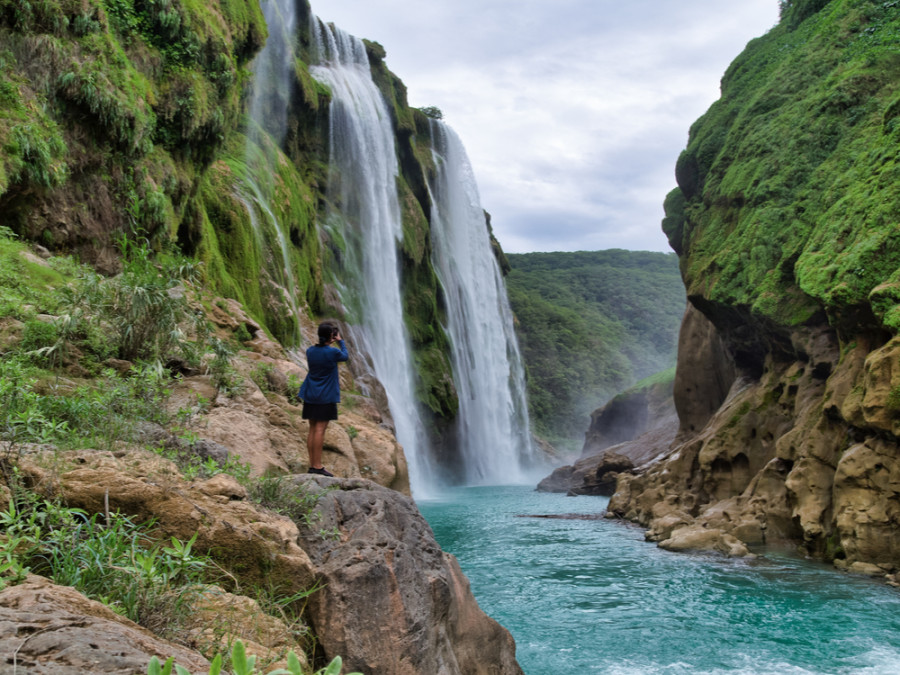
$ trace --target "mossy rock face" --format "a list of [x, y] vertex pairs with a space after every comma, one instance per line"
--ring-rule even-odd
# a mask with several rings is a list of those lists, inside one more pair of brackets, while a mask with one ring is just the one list
[[[434, 171], [429, 120], [424, 114], [408, 105], [406, 88], [402, 81], [386, 67], [384, 60], [386, 52], [380, 44], [365, 39], [373, 80], [387, 102], [395, 132], [399, 166], [398, 191], [401, 207], [403, 238], [400, 252], [404, 314], [412, 345], [417, 378], [416, 384], [419, 398], [435, 417], [445, 420], [454, 418], [459, 406], [453, 382], [449, 339], [442, 326], [446, 323], [443, 291], [432, 263], [432, 241], [430, 225], [431, 202], [426, 183]], [[445, 425], [436, 419], [433, 425], [435, 429]]]
[[708, 307], [744, 307], [754, 321], [789, 327], [807, 324], [825, 316], [843, 334], [862, 330], [897, 329], [896, 297], [891, 285], [900, 262], [900, 125], [896, 124], [900, 75], [900, 16], [891, 3], [835, 0], [785, 3], [781, 23], [763, 37], [753, 40], [729, 68], [722, 81], [722, 97], [691, 128], [690, 140], [675, 169], [680, 191], [669, 194], [663, 226], [673, 248], [682, 256], [682, 267], [689, 296], [703, 298]]
[[[315, 313], [321, 312], [324, 306], [320, 245], [316, 230], [316, 208], [319, 198], [305, 182], [294, 164], [264, 136], [261, 145], [249, 143], [245, 135], [236, 133], [222, 157], [206, 172], [201, 188], [201, 198], [193, 227], [181, 230], [185, 249], [192, 240], [198, 242], [195, 253], [206, 265], [208, 284], [219, 294], [237, 299], [277, 338], [287, 345], [296, 342], [297, 320], [292, 314], [291, 297], [299, 310]], [[260, 209], [259, 200], [265, 201], [267, 209]], [[266, 217], [270, 210], [277, 222]]]
[[0, 143], [0, 205], [7, 223], [21, 234], [58, 250], [72, 251], [109, 273], [117, 269], [117, 240], [123, 235], [150, 238], [160, 248], [168, 246], [183, 217], [195, 213], [188, 208], [187, 197], [196, 193], [204, 170], [218, 153], [227, 134], [240, 123], [245, 66], [265, 41], [266, 27], [258, 4], [232, 0], [160, 0], [152, 3], [141, 0], [0, 0]]

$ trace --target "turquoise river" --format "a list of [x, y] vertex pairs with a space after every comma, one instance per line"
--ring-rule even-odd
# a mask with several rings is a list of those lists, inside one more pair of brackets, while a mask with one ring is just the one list
[[531, 487], [501, 487], [458, 488], [437, 499], [418, 502], [443, 549], [456, 555], [482, 608], [511, 631], [517, 643], [517, 657], [526, 675], [581, 675], [591, 673], [618, 675], [747, 674], [900, 674], [900, 591], [882, 583], [836, 571], [829, 566], [805, 560], [784, 551], [762, 551], [754, 560], [736, 560], [710, 555], [670, 553], [644, 541], [642, 529], [612, 520], [526, 517], [572, 514], [595, 516], [604, 510], [607, 499], [536, 493]]

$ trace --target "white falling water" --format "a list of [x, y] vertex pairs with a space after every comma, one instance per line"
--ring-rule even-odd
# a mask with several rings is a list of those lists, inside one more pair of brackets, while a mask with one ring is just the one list
[[252, 64], [254, 86], [249, 107], [250, 122], [247, 130], [246, 165], [249, 171], [242, 176], [235, 195], [247, 209], [256, 237], [264, 256], [268, 258], [270, 250], [277, 249], [280, 253], [280, 261], [272, 260], [270, 272], [280, 286], [283, 301], [296, 318], [294, 340], [297, 346], [304, 342], [299, 328], [301, 311], [297, 303], [298, 291], [290, 259], [288, 239], [269, 202], [273, 186], [263, 189], [262, 183], [272, 183], [272, 167], [283, 159], [280, 148], [286, 134], [289, 105], [286, 97], [292, 86], [294, 54], [293, 42], [296, 25], [295, 0], [263, 0], [261, 5], [269, 33], [266, 43]]
[[289, 106], [289, 94], [292, 90], [294, 61], [295, 57], [294, 43], [297, 19], [296, 14], [296, 0], [262, 0], [260, 4], [268, 28], [268, 37], [263, 48], [257, 55], [252, 64], [254, 88], [249, 108], [251, 118], [259, 127], [251, 126], [248, 135], [251, 140], [257, 140], [259, 129], [265, 129], [279, 146], [286, 135]]
[[525, 480], [523, 466], [534, 454], [527, 411], [523, 368], [504, 282], [492, 249], [486, 222], [473, 172], [464, 148], [456, 133], [435, 120], [432, 124], [432, 142], [437, 174], [430, 188], [432, 200], [431, 228], [434, 245], [433, 262], [447, 297], [448, 332], [451, 338], [455, 382], [459, 398], [458, 434], [465, 479], [470, 484], [520, 483]]
[[372, 79], [363, 41], [313, 17], [312, 26], [320, 64], [310, 69], [313, 76], [331, 88], [330, 128], [332, 176], [329, 181], [329, 198], [339, 212], [330, 215], [330, 225], [345, 245], [342, 255], [342, 301], [359, 316], [353, 317], [357, 326], [351, 335], [355, 348], [366, 352], [372, 359], [375, 376], [385, 388], [398, 440], [404, 448], [409, 466], [413, 494], [423, 497], [434, 487], [434, 472], [430, 464], [429, 446], [414, 388], [412, 355], [403, 316], [397, 247], [402, 236], [400, 207], [397, 194], [398, 167], [389, 110]]

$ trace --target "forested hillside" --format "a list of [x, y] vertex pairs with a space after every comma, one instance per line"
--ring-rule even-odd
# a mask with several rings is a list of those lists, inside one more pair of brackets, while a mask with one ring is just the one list
[[686, 303], [675, 254], [612, 250], [589, 252], [510, 254], [507, 284], [528, 375], [529, 404], [536, 432], [564, 448], [579, 449], [589, 422], [589, 414], [611, 396], [644, 377], [674, 365], [678, 328]]

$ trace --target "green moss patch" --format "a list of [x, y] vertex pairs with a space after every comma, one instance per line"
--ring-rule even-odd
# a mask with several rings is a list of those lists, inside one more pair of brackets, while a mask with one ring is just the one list
[[900, 17], [892, 3], [838, 0], [828, 3], [787, 3], [781, 23], [765, 36], [751, 42], [729, 68], [722, 81], [722, 97], [692, 127], [688, 146], [679, 161], [676, 173], [681, 191], [667, 198], [664, 228], [674, 248], [684, 254], [683, 268], [688, 291], [718, 303], [751, 307], [751, 312], [782, 325], [804, 324], [824, 309], [839, 328], [844, 316], [861, 316], [855, 309], [869, 306], [885, 327], [896, 330], [891, 294], [882, 287], [900, 265], [900, 131], [895, 120], [900, 68]]

